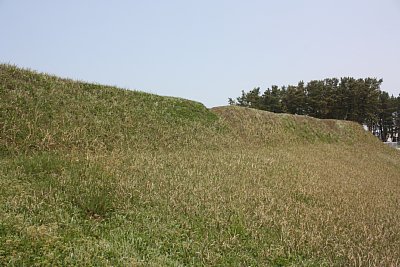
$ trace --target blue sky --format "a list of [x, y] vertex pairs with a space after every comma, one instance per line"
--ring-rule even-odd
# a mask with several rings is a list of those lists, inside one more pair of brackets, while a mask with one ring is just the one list
[[166, 0], [140, 1], [38, 0], [34, 1], [10, 0], [0, 0], [0, 62], [13, 64], [65, 77], [166, 95], [186, 98], [202, 102], [208, 107], [226, 105], [228, 97], [240, 96], [241, 90], [249, 90], [257, 86], [264, 90], [273, 84], [280, 85], [295, 84], [300, 80], [319, 79], [344, 76], [384, 78], [382, 89], [397, 96], [400, 92], [400, 0], [356, 0], [252, 1], [218, 0], [186, 1]]

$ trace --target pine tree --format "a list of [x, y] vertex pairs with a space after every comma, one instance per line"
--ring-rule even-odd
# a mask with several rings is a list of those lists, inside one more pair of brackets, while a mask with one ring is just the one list
[[282, 95], [283, 95], [282, 91], [278, 86], [274, 85], [273, 85], [270, 90], [269, 88], [263, 93], [262, 98], [262, 103], [263, 109], [269, 111], [277, 113], [281, 113], [285, 110], [284, 109], [282, 101]]
[[287, 112], [293, 114], [303, 115], [306, 114], [306, 105], [305, 107], [306, 96], [304, 86], [304, 82], [300, 81], [297, 86], [288, 86], [284, 93], [282, 101], [284, 108], [285, 112]]

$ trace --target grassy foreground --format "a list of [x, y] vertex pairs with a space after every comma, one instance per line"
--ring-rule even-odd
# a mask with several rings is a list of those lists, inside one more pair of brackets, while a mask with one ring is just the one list
[[0, 65], [0, 266], [69, 265], [94, 266], [400, 266], [400, 152], [385, 146], [355, 123], [271, 113], [235, 107], [221, 107], [208, 110], [201, 103], [68, 80], [24, 70], [8, 65]]

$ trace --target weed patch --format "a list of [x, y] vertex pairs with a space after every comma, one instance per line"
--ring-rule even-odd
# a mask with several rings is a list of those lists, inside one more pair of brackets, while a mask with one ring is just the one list
[[17, 170], [21, 170], [20, 179], [29, 183], [38, 190], [46, 190], [48, 193], [61, 195], [93, 219], [101, 219], [111, 212], [115, 209], [116, 195], [116, 181], [114, 177], [109, 174], [96, 164], [83, 160], [75, 162], [68, 158], [55, 153], [44, 152], [26, 156], [19, 156], [14, 163]]

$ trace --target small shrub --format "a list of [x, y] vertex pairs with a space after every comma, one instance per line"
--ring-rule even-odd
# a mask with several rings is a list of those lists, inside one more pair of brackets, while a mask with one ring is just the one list
[[70, 170], [69, 176], [62, 187], [65, 193], [73, 204], [77, 206], [93, 218], [97, 219], [105, 217], [108, 213], [113, 211], [115, 207], [116, 195], [115, 197], [116, 192], [115, 181], [112, 176], [104, 172], [100, 167], [87, 165], [83, 167], [75, 167]]

